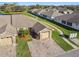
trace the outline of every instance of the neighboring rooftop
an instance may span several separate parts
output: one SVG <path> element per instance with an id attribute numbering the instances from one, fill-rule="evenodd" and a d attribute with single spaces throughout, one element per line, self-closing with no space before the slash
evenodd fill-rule
<path id="1" fill-rule="evenodd" d="M 56 17 L 64 14 L 57 12 L 56 11 L 52 9 L 53 10 L 49 9 L 51 10 L 41 12 L 41 14 L 47 15 L 49 17 Z"/>
<path id="2" fill-rule="evenodd" d="M 79 13 L 73 13 L 71 14 L 67 14 L 55 17 L 58 19 L 63 20 L 74 23 L 78 23 L 79 25 Z"/>
<path id="3" fill-rule="evenodd" d="M 40 12 L 42 10 L 40 9 L 32 9 L 31 12 L 36 13 Z"/>

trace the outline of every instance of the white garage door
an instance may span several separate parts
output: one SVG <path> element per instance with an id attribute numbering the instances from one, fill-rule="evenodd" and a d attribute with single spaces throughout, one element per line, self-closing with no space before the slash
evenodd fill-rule
<path id="1" fill-rule="evenodd" d="M 40 39 L 48 39 L 50 37 L 50 33 L 48 32 L 42 32 L 44 33 L 40 33 Z"/>

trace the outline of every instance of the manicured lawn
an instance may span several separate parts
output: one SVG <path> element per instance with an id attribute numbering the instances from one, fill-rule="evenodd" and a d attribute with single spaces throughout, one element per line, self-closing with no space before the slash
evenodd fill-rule
<path id="1" fill-rule="evenodd" d="M 60 37 L 60 34 L 55 30 L 56 31 L 52 31 L 52 38 L 56 41 L 59 46 L 60 44 L 60 48 L 61 47 L 66 51 L 73 49 L 73 47 L 72 47 Z"/>
<path id="2" fill-rule="evenodd" d="M 20 37 L 18 35 L 16 38 L 17 46 L 16 51 L 17 57 L 30 57 L 31 55 L 31 54 L 28 47 L 27 41 L 20 39 Z"/>

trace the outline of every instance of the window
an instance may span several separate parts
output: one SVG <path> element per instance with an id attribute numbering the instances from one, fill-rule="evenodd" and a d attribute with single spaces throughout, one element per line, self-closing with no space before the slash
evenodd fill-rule
<path id="1" fill-rule="evenodd" d="M 75 24 L 77 27 L 79 24 Z"/>
<path id="2" fill-rule="evenodd" d="M 72 23 L 68 22 L 67 21 L 67 25 L 72 26 Z"/>
<path id="3" fill-rule="evenodd" d="M 67 24 L 65 23 L 67 22 L 62 20 L 62 24 Z"/>
<path id="4" fill-rule="evenodd" d="M 45 17 L 47 17 L 47 15 L 42 15 Z"/>

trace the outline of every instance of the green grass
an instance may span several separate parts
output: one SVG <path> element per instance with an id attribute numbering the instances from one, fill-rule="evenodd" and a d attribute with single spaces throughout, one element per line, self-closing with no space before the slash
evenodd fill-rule
<path id="1" fill-rule="evenodd" d="M 60 37 L 60 34 L 55 30 L 56 31 L 52 31 L 52 38 L 56 41 L 59 46 L 60 44 L 60 48 L 61 47 L 66 51 L 68 51 L 74 48 L 72 47 Z"/>
<path id="2" fill-rule="evenodd" d="M 0 14 L 5 14 L 5 12 L 1 11 L 0 10 Z"/>
<path id="3" fill-rule="evenodd" d="M 16 56 L 19 57 L 31 57 L 31 54 L 29 50 L 27 42 L 19 38 L 19 36 L 17 36 L 16 39 L 17 45 L 16 52 Z"/>

